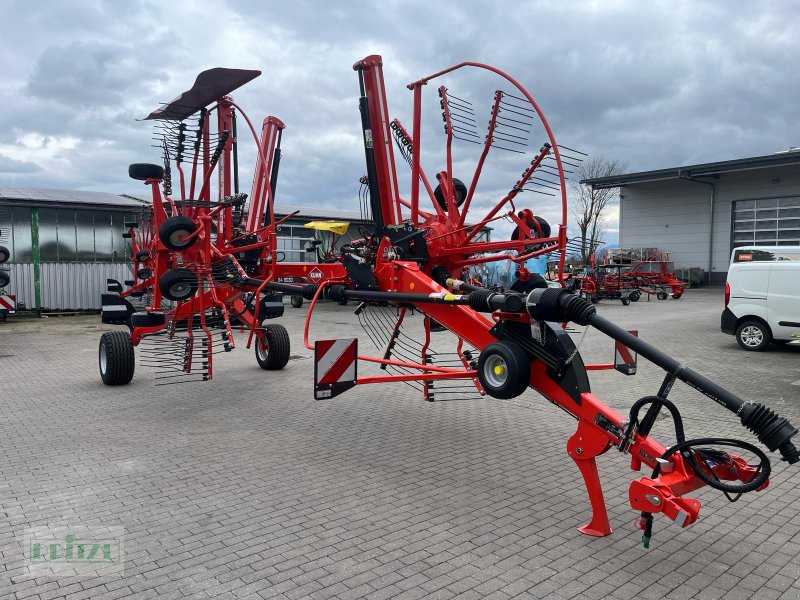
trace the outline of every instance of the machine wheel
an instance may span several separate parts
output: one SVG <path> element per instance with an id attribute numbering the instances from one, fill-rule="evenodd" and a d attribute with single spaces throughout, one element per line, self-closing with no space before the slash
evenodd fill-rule
<path id="1" fill-rule="evenodd" d="M 0 246 L 0 263 L 3 263 L 9 260 L 10 256 L 10 252 L 8 248 L 4 246 Z"/>
<path id="2" fill-rule="evenodd" d="M 135 257 L 138 262 L 142 262 L 148 258 L 149 258 L 150 254 L 150 252 L 146 250 L 141 250 L 136 253 Z"/>
<path id="3" fill-rule="evenodd" d="M 508 399 L 518 396 L 526 390 L 530 382 L 530 359 L 526 352 L 516 343 L 508 341 L 502 341 L 488 344 L 480 354 L 477 367 L 479 381 L 489 395 L 495 398 Z"/>
<path id="4" fill-rule="evenodd" d="M 682 296 L 682 292 L 678 292 L 678 293 L 673 292 L 672 297 L 676 300 L 681 298 Z"/>
<path id="5" fill-rule="evenodd" d="M 746 321 L 739 325 L 736 332 L 736 340 L 743 349 L 750 351 L 762 351 L 770 344 L 772 336 L 768 326 L 759 321 L 752 320 Z"/>
<path id="6" fill-rule="evenodd" d="M 658 300 L 665 300 L 669 297 L 668 296 L 667 292 L 663 290 L 659 290 L 656 295 Z"/>
<path id="7" fill-rule="evenodd" d="M 638 302 L 641 297 L 641 293 L 638 291 L 634 291 L 629 294 L 629 300 L 633 302 Z"/>
<path id="8" fill-rule="evenodd" d="M 130 334 L 123 331 L 104 332 L 100 338 L 99 351 L 99 368 L 102 380 L 107 385 L 119 385 L 128 384 L 133 378 L 135 367 L 135 354 Z"/>
<path id="9" fill-rule="evenodd" d="M 589 296 L 591 303 L 596 304 L 599 302 L 599 297 L 594 295 Z"/>
<path id="10" fill-rule="evenodd" d="M 164 175 L 164 168 L 158 165 L 142 163 L 138 163 L 129 165 L 129 177 L 133 179 L 143 181 L 149 179 L 163 179 Z"/>
<path id="11" fill-rule="evenodd" d="M 9 285 L 11 280 L 10 276 L 9 276 L 8 272 L 4 271 L 0 271 L 0 288 L 3 288 Z"/>
<path id="12" fill-rule="evenodd" d="M 142 281 L 146 280 L 150 278 L 152 274 L 150 270 L 146 268 L 140 268 L 137 272 L 137 278 Z"/>
<path id="13" fill-rule="evenodd" d="M 304 302 L 304 298 L 301 296 L 300 296 L 295 295 L 291 296 L 291 303 L 292 307 L 296 308 L 300 308 L 302 307 Z"/>
<path id="14" fill-rule="evenodd" d="M 625 297 L 621 298 L 621 299 L 623 306 L 628 306 L 630 303 L 630 299 L 628 298 L 623 298 Z"/>
<path id="15" fill-rule="evenodd" d="M 163 296 L 171 300 L 178 301 L 184 301 L 194 296 L 198 288 L 197 276 L 191 270 L 184 268 L 168 270 L 159 280 L 158 285 Z"/>
<path id="16" fill-rule="evenodd" d="M 197 225 L 191 218 L 183 216 L 174 216 L 166 219 L 161 225 L 158 231 L 159 238 L 164 245 L 169 248 L 177 251 L 186 249 L 190 247 L 196 242 L 197 238 L 186 239 L 197 230 Z"/>
<path id="17" fill-rule="evenodd" d="M 256 341 L 255 350 L 256 358 L 260 367 L 266 370 L 279 370 L 285 367 L 288 362 L 290 354 L 290 341 L 288 333 L 284 326 L 278 324 L 262 325 L 265 331 Z"/>

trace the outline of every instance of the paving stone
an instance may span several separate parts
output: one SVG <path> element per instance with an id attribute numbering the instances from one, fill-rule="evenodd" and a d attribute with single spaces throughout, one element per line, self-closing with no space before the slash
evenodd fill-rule
<path id="1" fill-rule="evenodd" d="M 96 363 L 97 338 L 105 328 L 96 316 L 41 320 L 14 319 L 0 328 L 0 514 L 0 597 L 17 599 L 194 597 L 265 598 L 486 598 L 502 600 L 513 597 L 687 599 L 800 597 L 799 468 L 774 460 L 771 486 L 732 505 L 721 495 L 706 489 L 692 493 L 704 503 L 699 522 L 684 530 L 657 514 L 651 549 L 643 551 L 627 497 L 630 481 L 649 474 L 630 472 L 630 459 L 613 450 L 597 459 L 614 534 L 601 540 L 580 535 L 574 528 L 589 521 L 589 507 L 582 481 L 564 446 L 575 430 L 574 420 L 533 392 L 509 401 L 422 402 L 419 394 L 404 384 L 361 386 L 328 403 L 312 400 L 313 363 L 301 340 L 304 310 L 288 310 L 284 319 L 294 347 L 286 370 L 261 371 L 249 350 L 215 355 L 215 379 L 207 384 L 154 386 L 153 373 L 139 364 L 132 384 L 113 388 L 100 384 Z M 732 338 L 718 332 L 722 298 L 720 290 L 690 290 L 680 301 L 598 304 L 600 312 L 746 399 L 757 399 L 800 424 L 800 348 L 787 347 L 745 355 Z M 24 528 L 32 526 L 122 526 L 125 530 L 125 570 L 117 579 L 32 578 L 26 570 L 22 550 Z M 681 410 L 688 436 L 751 437 L 732 415 L 684 385 L 677 383 L 669 396 Z M 635 378 L 604 371 L 591 372 L 593 393 L 624 415 L 634 400 L 657 391 L 664 373 L 642 359 Z M 320 337 L 351 337 L 359 324 L 351 311 L 326 303 L 317 318 Z M 607 362 L 614 346 L 594 330 L 583 341 L 579 350 L 586 361 Z M 652 435 L 667 445 L 675 436 L 668 419 L 658 419 Z M 453 337 L 437 332 L 433 343 L 440 353 L 454 350 Z"/>

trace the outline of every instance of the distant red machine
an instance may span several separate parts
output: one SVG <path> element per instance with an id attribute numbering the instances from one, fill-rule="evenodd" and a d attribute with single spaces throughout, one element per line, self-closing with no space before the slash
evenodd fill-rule
<path id="1" fill-rule="evenodd" d="M 631 295 L 630 300 L 638 300 L 641 293 L 654 295 L 660 300 L 666 300 L 670 295 L 676 300 L 681 298 L 687 285 L 675 277 L 673 264 L 670 260 L 669 252 L 658 252 L 649 255 L 646 259 L 636 263 L 622 276 L 627 286 L 638 289 L 639 294 Z"/>

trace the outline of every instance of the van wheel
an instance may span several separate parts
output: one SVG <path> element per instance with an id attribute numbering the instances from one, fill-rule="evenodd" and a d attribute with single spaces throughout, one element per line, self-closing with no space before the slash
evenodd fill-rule
<path id="1" fill-rule="evenodd" d="M 746 321 L 737 327 L 736 336 L 736 340 L 743 349 L 750 351 L 762 351 L 770 344 L 771 338 L 771 333 L 768 327 L 763 323 L 756 321 Z"/>

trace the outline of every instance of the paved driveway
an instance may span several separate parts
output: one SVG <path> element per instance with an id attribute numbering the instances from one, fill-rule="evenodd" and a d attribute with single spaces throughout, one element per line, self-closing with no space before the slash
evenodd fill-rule
<path id="1" fill-rule="evenodd" d="M 155 386 L 152 373 L 139 367 L 132 385 L 112 389 L 101 384 L 96 365 L 99 317 L 71 317 L 13 321 L 0 327 L 0 598 L 178 597 L 377 598 L 759 598 L 800 598 L 800 467 L 775 461 L 771 487 L 732 504 L 712 490 L 698 494 L 704 505 L 699 522 L 686 530 L 657 517 L 651 549 L 643 550 L 626 491 L 635 474 L 617 451 L 598 460 L 614 532 L 601 540 L 584 536 L 574 529 L 589 519 L 588 500 L 577 470 L 564 451 L 575 421 L 531 391 L 511 402 L 440 393 L 435 403 L 422 402 L 419 392 L 404 384 L 361 386 L 336 399 L 316 403 L 312 398 L 312 360 L 302 345 L 302 310 L 286 307 L 294 351 L 288 367 L 279 373 L 260 370 L 251 351 L 240 349 L 217 357 L 215 379 L 209 383 Z M 741 352 L 732 337 L 719 333 L 721 292 L 691 289 L 682 299 L 630 305 L 602 301 L 600 311 L 745 398 L 760 400 L 800 425 L 800 347 L 785 347 L 761 354 Z M 23 536 L 29 527 L 124 527 L 124 574 L 53 577 L 29 572 L 23 558 Z M 681 407 L 689 438 L 710 435 L 751 438 L 732 415 L 681 383 L 670 396 Z M 656 392 L 663 374 L 654 366 L 640 362 L 640 374 L 629 378 L 615 372 L 593 372 L 593 392 L 623 412 L 636 398 Z M 353 309 L 329 305 L 320 308 L 315 337 L 351 336 L 359 332 Z M 594 330 L 584 337 L 580 352 L 590 359 L 607 362 L 613 353 L 610 341 Z M 657 423 L 655 436 L 670 444 L 670 429 L 665 421 Z M 452 351 L 448 333 L 436 334 L 439 351 Z"/>

